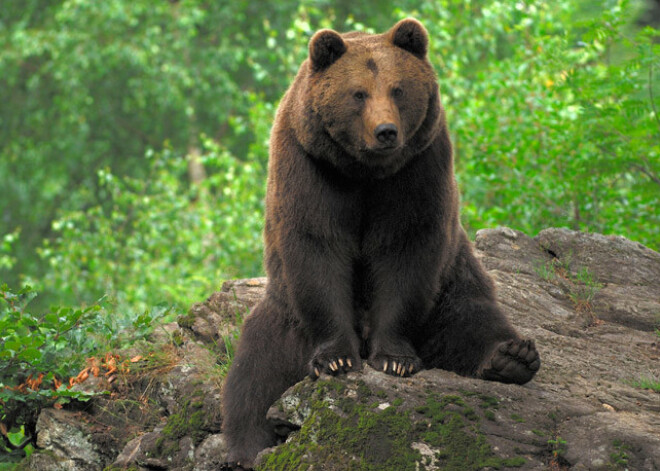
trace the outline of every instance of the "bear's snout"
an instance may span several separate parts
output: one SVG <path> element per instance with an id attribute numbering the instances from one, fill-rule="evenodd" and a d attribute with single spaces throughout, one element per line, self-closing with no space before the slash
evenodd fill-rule
<path id="1" fill-rule="evenodd" d="M 379 143 L 389 146 L 392 146 L 396 144 L 398 134 L 398 130 L 396 125 L 392 123 L 385 123 L 377 126 L 374 131 L 374 134 Z"/>

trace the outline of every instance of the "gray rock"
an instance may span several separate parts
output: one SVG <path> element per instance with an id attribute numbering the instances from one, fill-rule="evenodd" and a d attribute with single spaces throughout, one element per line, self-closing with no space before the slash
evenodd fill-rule
<path id="1" fill-rule="evenodd" d="M 390 377 L 367 367 L 361 372 L 338 378 L 324 377 L 314 383 L 308 379 L 290 388 L 268 413 L 282 431 L 293 430 L 286 443 L 260 453 L 261 470 L 308 467 L 317 470 L 374 469 L 384 470 L 485 469 L 509 469 L 660 470 L 660 393 L 638 386 L 640 380 L 660 381 L 660 293 L 660 254 L 624 238 L 549 228 L 534 238 L 506 227 L 477 232 L 475 252 L 496 282 L 500 302 L 522 335 L 535 339 L 542 358 L 542 368 L 533 381 L 522 387 L 465 378 L 441 370 L 425 371 L 406 379 Z M 265 294 L 265 278 L 225 282 L 222 291 L 193 306 L 187 315 L 151 336 L 168 358 L 165 366 L 149 375 L 122 378 L 114 383 L 115 399 L 95 398 L 84 412 L 44 410 L 39 420 L 39 444 L 46 449 L 31 454 L 27 470 L 98 470 L 112 462 L 111 469 L 217 470 L 226 453 L 220 429 L 220 367 L 215 360 L 226 353 L 225 342 L 234 337 L 236 316 L 245 313 Z"/>
<path id="2" fill-rule="evenodd" d="M 215 434 L 207 437 L 197 448 L 195 455 L 195 463 L 193 471 L 216 471 L 225 460 L 227 450 L 223 435 L 221 434 Z"/>
<path id="3" fill-rule="evenodd" d="M 91 426 L 82 419 L 81 413 L 55 409 L 45 409 L 39 416 L 37 423 L 37 446 L 44 451 L 32 455 L 27 464 L 27 469 L 33 470 L 72 471 L 85 471 L 95 469 L 101 469 L 108 463 L 108 459 L 92 438 L 94 433 Z"/>

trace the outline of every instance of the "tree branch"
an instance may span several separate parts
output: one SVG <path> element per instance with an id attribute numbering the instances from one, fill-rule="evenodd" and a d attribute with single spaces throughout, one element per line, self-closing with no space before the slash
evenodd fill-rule
<path id="1" fill-rule="evenodd" d="M 659 177 L 643 166 L 638 164 L 633 164 L 632 167 L 633 168 L 639 171 L 645 175 L 653 182 L 660 186 L 660 177 Z"/>

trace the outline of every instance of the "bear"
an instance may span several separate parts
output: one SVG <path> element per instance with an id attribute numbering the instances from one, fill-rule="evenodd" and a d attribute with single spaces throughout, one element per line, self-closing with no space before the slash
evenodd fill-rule
<path id="1" fill-rule="evenodd" d="M 223 430 L 228 450 L 226 469 L 251 469 L 257 453 L 281 440 L 266 416 L 268 408 L 289 387 L 308 376 L 335 375 L 361 370 L 364 362 L 386 374 L 407 377 L 423 369 L 440 368 L 476 378 L 519 384 L 527 383 L 540 368 L 540 358 L 533 340 L 524 339 L 516 332 L 496 303 L 493 283 L 479 263 L 459 219 L 459 197 L 453 169 L 452 146 L 435 73 L 428 59 L 428 33 L 421 23 L 412 18 L 401 20 L 383 34 L 356 32 L 341 34 L 327 28 L 314 33 L 309 43 L 309 54 L 278 107 L 271 133 L 266 200 L 264 261 L 268 279 L 265 297 L 246 318 L 233 362 L 223 387 Z"/>

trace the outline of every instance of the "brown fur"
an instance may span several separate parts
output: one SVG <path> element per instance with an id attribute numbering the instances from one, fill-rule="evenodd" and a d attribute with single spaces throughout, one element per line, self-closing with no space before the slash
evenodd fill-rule
<path id="1" fill-rule="evenodd" d="M 406 19 L 381 36 L 320 30 L 310 41 L 310 53 L 280 105 L 272 132 L 266 207 L 265 262 L 269 280 L 267 296 L 246 320 L 237 354 L 224 388 L 223 426 L 229 449 L 228 461 L 239 467 L 250 468 L 257 453 L 279 440 L 266 418 L 266 410 L 283 391 L 306 375 L 335 374 L 360 369 L 362 360 L 389 374 L 407 376 L 423 368 L 441 368 L 493 380 L 520 383 L 530 380 L 540 365 L 533 342 L 521 340 L 496 305 L 492 282 L 475 258 L 459 218 L 450 139 L 434 73 L 426 57 L 428 42 L 426 30 L 416 20 Z"/>

